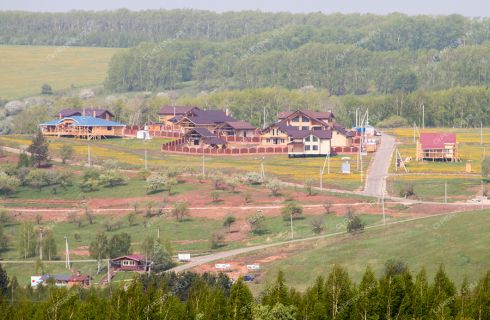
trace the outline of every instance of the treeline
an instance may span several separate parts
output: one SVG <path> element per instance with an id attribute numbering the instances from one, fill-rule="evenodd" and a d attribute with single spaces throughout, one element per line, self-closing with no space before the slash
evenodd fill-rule
<path id="1" fill-rule="evenodd" d="M 471 19 L 456 15 L 435 17 L 429 16 L 408 16 L 401 14 L 394 14 L 383 16 L 371 14 L 332 14 L 312 13 L 308 14 L 272 13 L 253 11 L 219 13 L 197 10 L 163 10 L 131 11 L 123 9 L 114 11 L 76 11 L 61 13 L 0 12 L 0 44 L 97 46 L 110 47 L 131 47 L 143 42 L 158 42 L 171 39 L 220 41 L 248 37 L 258 39 L 258 34 L 274 32 L 278 36 L 271 40 L 291 49 L 309 42 L 344 44 L 351 44 L 371 50 L 384 51 L 398 50 L 404 48 L 413 50 L 424 49 L 441 49 L 460 44 L 480 44 L 490 39 L 490 19 Z"/>
<path id="2" fill-rule="evenodd" d="M 101 289 L 58 289 L 51 285 L 34 290 L 22 288 L 15 278 L 10 281 L 0 266 L 0 319 L 149 319 L 254 319 L 261 320 L 292 319 L 354 319 L 377 319 L 381 320 L 396 319 L 472 319 L 485 320 L 490 318 L 490 271 L 479 280 L 471 283 L 466 280 L 457 289 L 441 266 L 430 284 L 424 269 L 414 276 L 402 262 L 388 261 L 383 275 L 378 278 L 368 266 L 359 284 L 353 282 L 345 269 L 339 266 L 333 266 L 327 278 L 318 277 L 313 285 L 303 293 L 287 286 L 284 274 L 280 271 L 277 278 L 256 300 L 247 285 L 240 279 L 233 284 L 227 276 L 207 274 L 199 275 L 191 273 L 142 276 L 129 284 Z"/>
<path id="3" fill-rule="evenodd" d="M 271 34 L 272 38 L 254 43 L 238 40 L 233 40 L 219 43 L 204 41 L 169 41 L 158 43 L 145 43 L 131 49 L 117 53 L 111 61 L 106 84 L 109 89 L 117 91 L 143 91 L 163 89 L 176 89 L 191 85 L 207 90 L 213 89 L 234 88 L 240 89 L 279 86 L 292 89 L 310 86 L 327 89 L 331 94 L 339 96 L 349 94 L 363 95 L 376 93 L 383 94 L 398 92 L 411 92 L 417 89 L 430 90 L 446 89 L 461 86 L 488 86 L 490 82 L 490 45 L 463 45 L 441 51 L 433 49 L 386 51 L 372 51 L 356 45 L 314 43 L 310 42 L 292 49 L 283 46 L 281 41 L 274 41 L 275 34 Z"/>

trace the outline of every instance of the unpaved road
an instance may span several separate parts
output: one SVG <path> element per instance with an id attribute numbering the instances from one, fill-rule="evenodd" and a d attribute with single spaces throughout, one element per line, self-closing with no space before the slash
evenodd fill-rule
<path id="1" fill-rule="evenodd" d="M 364 194 L 369 196 L 380 197 L 386 192 L 385 188 L 386 184 L 386 179 L 389 172 L 389 168 L 396 143 L 396 139 L 392 136 L 384 134 L 381 139 L 381 142 L 376 152 L 367 176 L 367 178 L 364 190 Z"/>

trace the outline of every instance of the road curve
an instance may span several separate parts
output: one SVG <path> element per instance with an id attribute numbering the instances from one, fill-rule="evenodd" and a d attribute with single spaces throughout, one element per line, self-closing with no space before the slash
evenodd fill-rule
<path id="1" fill-rule="evenodd" d="M 364 190 L 364 194 L 369 196 L 380 197 L 386 192 L 386 179 L 388 175 L 390 165 L 394 149 L 396 144 L 396 140 L 393 136 L 384 134 L 382 137 L 381 142 L 376 152 L 367 176 Z"/>

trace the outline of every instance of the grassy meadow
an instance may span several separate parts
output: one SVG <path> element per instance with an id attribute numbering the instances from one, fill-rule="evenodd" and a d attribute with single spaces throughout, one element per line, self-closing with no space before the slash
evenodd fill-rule
<path id="1" fill-rule="evenodd" d="M 387 184 L 387 191 L 394 195 L 399 195 L 399 191 L 408 184 L 413 184 L 417 199 L 443 202 L 446 182 L 448 187 L 448 202 L 461 201 L 473 198 L 481 192 L 481 162 L 485 150 L 490 150 L 490 129 L 483 129 L 483 144 L 481 144 L 480 129 L 432 128 L 425 129 L 425 132 L 455 132 L 457 137 L 459 157 L 461 161 L 453 163 L 445 162 L 415 161 L 416 155 L 416 144 L 413 139 L 413 128 L 400 128 L 387 131 L 397 137 L 399 142 L 397 146 L 403 159 L 412 158 L 406 164 L 408 172 L 407 174 L 402 167 L 395 171 L 395 158 L 394 156 L 390 168 L 391 175 Z M 471 162 L 471 172 L 466 172 L 466 164 Z"/>
<path id="2" fill-rule="evenodd" d="M 287 258 L 263 265 L 261 269 L 264 274 L 260 284 L 253 284 L 254 290 L 258 292 L 269 281 L 273 281 L 279 269 L 285 272 L 287 284 L 298 289 L 304 289 L 312 284 L 316 277 L 320 275 L 327 276 L 333 264 L 339 264 L 345 267 L 355 281 L 359 282 L 368 263 L 379 276 L 383 272 L 384 264 L 389 259 L 401 260 L 408 264 L 411 271 L 416 273 L 424 266 L 427 270 L 429 278 L 432 279 L 440 263 L 444 264 L 449 277 L 460 284 L 466 275 L 470 283 L 480 277 L 482 273 L 487 271 L 490 254 L 487 245 L 490 240 L 488 229 L 490 222 L 490 211 L 484 211 L 459 214 L 452 214 L 394 225 L 383 228 L 368 229 L 363 233 L 355 236 L 345 235 L 303 244 L 285 251 Z M 275 247 L 270 254 L 277 254 L 283 250 Z M 304 268 L 308 264 L 308 273 Z"/>
<path id="3" fill-rule="evenodd" d="M 2 77 L 0 77 L 0 97 L 4 99 L 12 99 L 39 94 L 43 83 L 51 84 L 54 91 L 69 88 L 73 86 L 77 87 L 101 84 L 105 78 L 109 62 L 115 52 L 122 49 L 112 48 L 104 48 L 53 46 L 0 46 L 0 70 L 2 70 Z"/>
<path id="4" fill-rule="evenodd" d="M 159 168 L 186 167 L 198 170 L 202 168 L 202 156 L 177 155 L 165 154 L 160 151 L 161 144 L 169 139 L 155 139 L 148 141 L 132 139 L 114 139 L 89 142 L 65 138 L 51 138 L 50 147 L 54 158 L 63 144 L 69 144 L 74 147 L 78 160 L 85 162 L 87 158 L 88 144 L 90 144 L 90 151 L 94 163 L 101 162 L 106 159 L 116 159 L 126 168 L 138 169 L 144 165 L 144 150 L 148 150 L 148 166 L 152 168 Z M 313 179 L 316 186 L 318 186 L 320 170 L 324 162 L 324 158 L 298 158 L 290 159 L 285 155 L 266 155 L 264 159 L 265 174 L 277 176 L 287 181 L 302 183 L 309 179 Z M 361 173 L 357 171 L 355 155 L 351 159 L 351 175 L 345 175 L 340 173 L 341 160 L 342 156 L 331 157 L 330 166 L 330 174 L 325 171 L 323 184 L 325 188 L 332 188 L 350 190 L 357 190 L 361 188 Z M 206 169 L 216 170 L 248 172 L 259 172 L 260 168 L 261 156 L 228 156 L 222 157 L 206 156 L 204 160 Z M 26 148 L 31 142 L 30 137 L 21 135 L 0 136 L 0 142 L 7 146 L 18 148 Z M 364 171 L 366 169 L 371 157 L 369 154 L 364 160 Z"/>

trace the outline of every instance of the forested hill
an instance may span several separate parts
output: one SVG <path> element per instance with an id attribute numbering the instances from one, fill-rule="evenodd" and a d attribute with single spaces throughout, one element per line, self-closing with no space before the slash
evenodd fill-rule
<path id="1" fill-rule="evenodd" d="M 68 45 L 114 47 L 131 47 L 143 42 L 158 42 L 170 39 L 221 41 L 256 35 L 290 26 L 296 27 L 281 31 L 289 47 L 296 47 L 308 42 L 343 44 L 354 44 L 361 48 L 380 51 L 395 50 L 406 48 L 414 50 L 423 49 L 442 49 L 456 45 L 463 40 L 468 44 L 480 44 L 490 39 L 490 19 L 471 19 L 456 15 L 439 17 L 423 16 L 410 17 L 400 14 L 394 14 L 383 16 L 368 14 L 364 15 L 356 14 L 347 15 L 337 14 L 326 15 L 321 13 L 302 14 L 282 13 L 269 13 L 254 11 L 217 13 L 197 10 L 151 10 L 138 12 L 123 9 L 115 11 L 74 11 L 66 13 L 37 13 L 8 11 L 0 13 L 0 44 L 43 45 Z"/>

